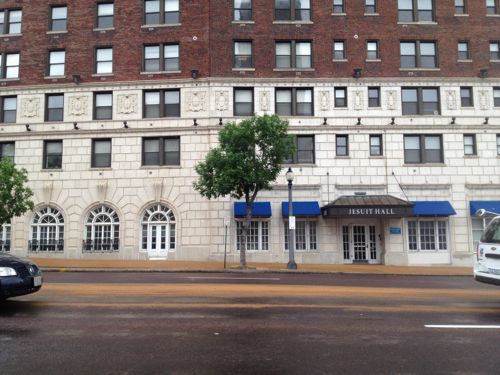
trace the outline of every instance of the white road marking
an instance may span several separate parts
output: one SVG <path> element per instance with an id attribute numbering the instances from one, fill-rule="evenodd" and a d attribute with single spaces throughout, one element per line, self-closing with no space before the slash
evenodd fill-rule
<path id="1" fill-rule="evenodd" d="M 500 325 L 425 325 L 426 328 L 434 328 L 453 329 L 500 329 Z"/>
<path id="2" fill-rule="evenodd" d="M 279 278 L 268 278 L 248 277 L 204 277 L 200 276 L 198 277 L 185 277 L 188 279 L 210 280 L 265 280 L 278 281 L 281 279 Z"/>

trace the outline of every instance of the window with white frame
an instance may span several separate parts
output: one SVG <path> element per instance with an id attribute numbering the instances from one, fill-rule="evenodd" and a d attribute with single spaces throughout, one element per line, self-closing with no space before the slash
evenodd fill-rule
<path id="1" fill-rule="evenodd" d="M 86 219 L 84 238 L 83 247 L 83 251 L 117 251 L 119 248 L 119 217 L 115 210 L 110 207 L 105 205 L 102 205 L 92 210 L 91 210 Z"/>
<path id="2" fill-rule="evenodd" d="M 20 58 L 20 53 L 0 53 L 0 79 L 15 79 L 19 78 Z"/>
<path id="3" fill-rule="evenodd" d="M 398 0 L 398 22 L 427 22 L 434 21 L 434 0 Z"/>
<path id="4" fill-rule="evenodd" d="M 336 40 L 333 44 L 333 60 L 345 60 L 346 58 L 345 41 L 340 40 Z"/>
<path id="5" fill-rule="evenodd" d="M 0 11 L 0 34 L 21 34 L 22 14 L 22 9 L 7 9 Z"/>
<path id="6" fill-rule="evenodd" d="M 457 45 L 458 56 L 458 60 L 469 60 L 470 58 L 469 42 L 467 41 L 459 41 Z"/>
<path id="7" fill-rule="evenodd" d="M 234 45 L 233 68 L 238 69 L 244 69 L 253 67 L 252 51 L 252 41 L 234 41 Z"/>
<path id="8" fill-rule="evenodd" d="M 31 225 L 31 234 L 29 244 L 29 250 L 33 252 L 44 251 L 54 252 L 64 250 L 64 218 L 61 212 L 56 208 L 48 206 L 38 210 L 35 213 Z"/>
<path id="9" fill-rule="evenodd" d="M 277 41 L 275 45 L 276 64 L 276 68 L 287 68 L 306 69 L 312 67 L 312 51 L 311 42 L 305 41 Z"/>
<path id="10" fill-rule="evenodd" d="M 250 225 L 247 229 L 246 244 L 246 251 L 265 251 L 269 250 L 269 221 L 250 221 Z M 236 226 L 237 234 L 237 242 L 236 247 L 239 252 L 242 246 L 242 240 L 243 221 L 236 221 L 237 227 Z"/>
<path id="11" fill-rule="evenodd" d="M 95 74 L 109 74 L 113 73 L 113 47 L 104 47 L 102 48 L 96 48 Z"/>
<path id="12" fill-rule="evenodd" d="M 114 4 L 112 3 L 100 3 L 98 4 L 97 5 L 97 28 L 113 28 L 114 8 Z"/>
<path id="13" fill-rule="evenodd" d="M 55 6 L 51 8 L 50 31 L 66 31 L 67 29 L 67 6 Z"/>
<path id="14" fill-rule="evenodd" d="M 180 49 L 178 43 L 167 43 L 169 44 L 148 45 L 144 47 L 144 53 L 143 68 L 144 72 L 158 72 L 162 71 L 169 72 L 175 72 L 180 70 Z"/>
<path id="15" fill-rule="evenodd" d="M 141 243 L 142 250 L 160 250 L 162 251 L 175 250 L 176 246 L 176 218 L 172 209 L 162 204 L 155 204 L 146 209 L 141 221 L 142 231 L 142 239 Z"/>
<path id="16" fill-rule="evenodd" d="M 423 251 L 445 251 L 449 250 L 448 227 L 448 219 L 446 218 L 441 219 L 429 218 L 420 218 L 416 219 L 409 219 L 407 222 L 407 232 L 408 250 L 412 252 Z"/>
<path id="17" fill-rule="evenodd" d="M 144 25 L 176 24 L 180 23 L 180 15 L 179 0 L 144 0 Z"/>
<path id="18" fill-rule="evenodd" d="M 375 60 L 379 59 L 379 54 L 378 41 L 374 40 L 369 40 L 371 41 L 367 41 L 367 59 L 370 60 Z"/>
<path id="19" fill-rule="evenodd" d="M 252 0 L 234 0 L 234 20 L 237 21 L 248 21 L 252 20 Z"/>
<path id="20" fill-rule="evenodd" d="M 0 227 L 0 252 L 6 252 L 10 251 L 11 245 L 11 225 L 8 223 L 4 224 Z"/>
<path id="21" fill-rule="evenodd" d="M 275 0 L 275 20 L 280 21 L 309 21 L 311 18 L 311 7 L 310 0 Z"/>
<path id="22" fill-rule="evenodd" d="M 455 12 L 456 16 L 458 14 L 466 14 L 467 11 L 466 6 L 465 0 L 454 0 Z"/>
<path id="23" fill-rule="evenodd" d="M 318 250 L 316 221 L 308 220 L 296 220 L 295 239 L 295 250 L 300 251 L 313 251 Z M 285 250 L 288 251 L 289 247 L 288 242 L 289 236 L 288 223 L 287 219 L 284 226 L 285 228 L 284 232 L 285 238 Z"/>
<path id="24" fill-rule="evenodd" d="M 406 69 L 413 68 L 419 68 L 428 69 L 437 68 L 438 64 L 436 48 L 436 42 L 432 41 L 400 41 L 400 68 Z"/>
<path id="25" fill-rule="evenodd" d="M 65 50 L 57 50 L 55 51 L 49 51 L 49 68 L 48 75 L 52 77 L 57 76 L 64 76 L 65 72 Z"/>

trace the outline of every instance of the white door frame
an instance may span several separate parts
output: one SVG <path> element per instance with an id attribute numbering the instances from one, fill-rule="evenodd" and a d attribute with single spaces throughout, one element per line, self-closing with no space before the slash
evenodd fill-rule
<path id="1" fill-rule="evenodd" d="M 149 258 L 162 258 L 166 259 L 168 254 L 168 237 L 169 225 L 166 223 L 149 223 L 148 227 L 147 250 Z"/>
<path id="2" fill-rule="evenodd" d="M 375 219 L 372 221 L 367 221 L 365 220 L 357 222 L 356 221 L 342 222 L 339 233 L 341 234 L 341 248 L 343 249 L 344 244 L 343 231 L 343 227 L 348 226 L 349 242 L 349 259 L 345 259 L 342 251 L 342 258 L 344 263 L 355 263 L 358 261 L 365 262 L 371 264 L 382 264 L 381 253 L 382 253 L 380 237 L 381 239 L 380 226 L 379 220 Z M 359 246 L 364 246 L 364 255 L 360 256 L 359 259 L 356 259 L 354 237 L 354 227 L 360 227 L 364 228 L 364 245 L 360 242 Z M 372 243 L 375 247 L 375 258 L 372 257 L 372 249 L 371 247 Z M 374 227 L 374 234 L 370 233 L 370 227 Z"/>

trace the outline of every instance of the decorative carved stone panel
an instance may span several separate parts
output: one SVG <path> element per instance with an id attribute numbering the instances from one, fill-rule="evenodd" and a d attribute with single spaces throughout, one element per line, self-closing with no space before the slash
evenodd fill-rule
<path id="1" fill-rule="evenodd" d="M 188 112 L 198 112 L 203 111 L 206 105 L 206 93 L 204 92 L 188 92 L 186 96 L 186 107 Z"/>
<path id="2" fill-rule="evenodd" d="M 490 104 L 489 97 L 489 91 L 484 90 L 480 90 L 479 93 L 479 105 L 481 110 L 486 110 L 490 108 L 489 102 Z"/>
<path id="3" fill-rule="evenodd" d="M 269 91 L 261 91 L 259 97 L 259 102 L 260 110 L 265 112 L 270 110 L 270 95 Z"/>
<path id="4" fill-rule="evenodd" d="M 21 104 L 21 111 L 23 117 L 32 118 L 32 117 L 36 117 L 39 115 L 40 103 L 40 98 L 23 98 Z"/>
<path id="5" fill-rule="evenodd" d="M 97 182 L 97 188 L 98 198 L 100 203 L 103 204 L 106 199 L 107 192 L 108 188 L 108 181 L 106 180 L 101 180 Z"/>
<path id="6" fill-rule="evenodd" d="M 137 94 L 123 94 L 117 96 L 118 106 L 117 104 L 118 109 L 118 113 L 122 114 L 126 114 L 137 113 L 137 104 L 138 100 L 137 98 Z"/>
<path id="7" fill-rule="evenodd" d="M 395 90 L 390 90 L 386 91 L 386 105 L 388 110 L 396 110 L 397 108 L 397 91 Z"/>
<path id="8" fill-rule="evenodd" d="M 217 111 L 224 111 L 228 110 L 229 100 L 229 95 L 227 91 L 216 91 L 215 96 L 215 106 Z"/>
<path id="9" fill-rule="evenodd" d="M 353 93 L 353 97 L 354 109 L 357 110 L 362 110 L 364 105 L 364 95 L 363 91 L 359 90 L 355 90 Z"/>
<path id="10" fill-rule="evenodd" d="M 153 182 L 153 186 L 155 199 L 156 202 L 160 202 L 161 199 L 164 182 L 164 180 L 162 179 L 157 179 Z"/>
<path id="11" fill-rule="evenodd" d="M 88 97 L 86 96 L 71 96 L 69 99 L 69 114 L 75 116 L 82 116 L 87 114 L 88 110 Z"/>
<path id="12" fill-rule="evenodd" d="M 47 182 L 43 185 L 43 200 L 46 205 L 49 205 L 50 202 L 52 197 L 53 189 L 53 182 L 51 181 Z"/>
<path id="13" fill-rule="evenodd" d="M 319 100 L 320 110 L 323 111 L 328 111 L 330 108 L 330 92 L 328 91 L 320 91 L 319 94 Z"/>
<path id="14" fill-rule="evenodd" d="M 453 110 L 457 109 L 457 96 L 456 91 L 452 90 L 447 90 L 445 95 L 446 97 L 446 102 L 448 111 L 449 110 Z"/>

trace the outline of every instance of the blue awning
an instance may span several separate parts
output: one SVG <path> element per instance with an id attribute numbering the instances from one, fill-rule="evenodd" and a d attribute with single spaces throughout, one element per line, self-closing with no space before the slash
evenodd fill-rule
<path id="1" fill-rule="evenodd" d="M 494 213 L 498 215 L 500 215 L 500 201 L 471 201 L 470 204 L 470 212 L 471 216 L 475 216 L 478 209 L 485 209 L 486 211 Z"/>
<path id="2" fill-rule="evenodd" d="M 321 215 L 321 212 L 318 201 L 305 201 L 303 202 L 299 201 L 292 203 L 293 215 L 297 217 L 312 217 Z M 282 202 L 282 217 L 288 217 L 289 215 L 288 202 Z"/>
<path id="3" fill-rule="evenodd" d="M 267 218 L 272 216 L 271 202 L 254 202 L 252 206 L 252 218 Z M 246 202 L 234 202 L 234 216 L 238 218 L 244 218 L 246 215 Z"/>
<path id="4" fill-rule="evenodd" d="M 451 204 L 447 201 L 413 201 L 414 206 L 413 209 L 414 216 L 446 216 L 455 215 L 456 213 Z"/>

